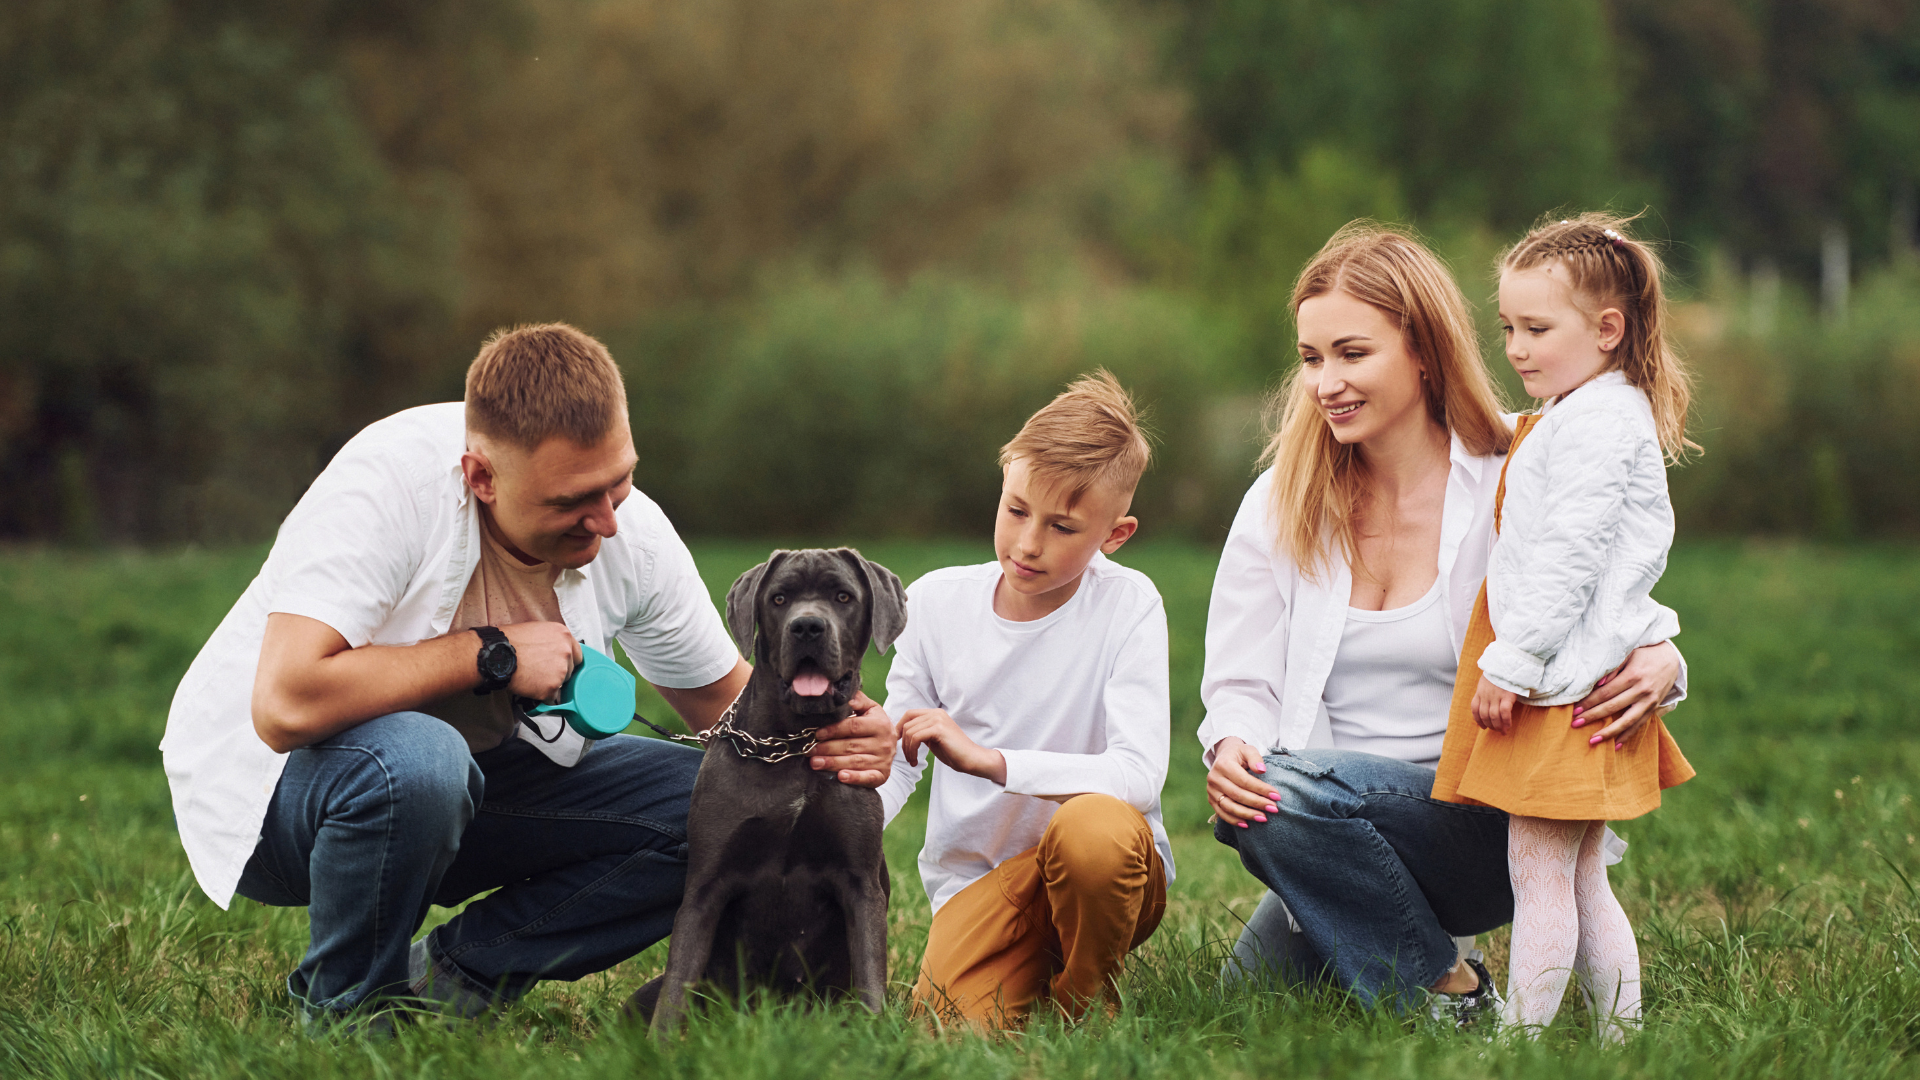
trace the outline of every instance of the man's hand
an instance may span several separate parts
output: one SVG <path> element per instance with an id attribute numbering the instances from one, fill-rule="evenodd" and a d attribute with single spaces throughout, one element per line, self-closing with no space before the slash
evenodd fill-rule
<path id="1" fill-rule="evenodd" d="M 1249 822 L 1266 822 L 1266 813 L 1277 813 L 1281 792 L 1257 778 L 1267 770 L 1262 753 L 1237 737 L 1229 736 L 1215 744 L 1214 762 L 1207 776 L 1208 800 L 1218 818 L 1241 828 L 1247 828 Z"/>
<path id="2" fill-rule="evenodd" d="M 517 668 L 508 687 L 514 695 L 548 703 L 556 702 L 566 680 L 582 661 L 583 653 L 566 625 L 558 622 L 528 622 L 499 627 L 515 650 Z"/>
<path id="3" fill-rule="evenodd" d="M 965 734 L 954 719 L 943 709 L 914 709 L 905 713 L 900 721 L 899 732 L 903 750 L 910 764 L 918 765 L 918 750 L 923 744 L 943 763 L 955 771 L 987 779 L 1004 786 L 1006 780 L 1006 764 L 1004 756 L 997 750 L 980 746 Z"/>
<path id="4" fill-rule="evenodd" d="M 1503 734 L 1509 733 L 1513 727 L 1512 713 L 1519 696 L 1494 684 L 1483 674 L 1479 680 L 1471 704 L 1474 719 L 1479 726 Z"/>
<path id="5" fill-rule="evenodd" d="M 1612 721 L 1589 739 L 1589 746 L 1611 739 L 1617 748 L 1646 721 L 1659 714 L 1659 705 L 1673 689 L 1680 672 L 1680 655 L 1677 648 L 1669 641 L 1635 649 L 1620 667 L 1600 680 L 1593 691 L 1575 706 L 1571 727 L 1578 728 L 1613 717 Z"/>
<path id="6" fill-rule="evenodd" d="M 890 775 L 896 743 L 894 722 L 882 708 L 861 691 L 849 704 L 855 712 L 846 719 L 820 729 L 816 734 L 817 742 L 809 763 L 815 771 L 834 770 L 840 782 L 875 789 L 884 784 Z"/>

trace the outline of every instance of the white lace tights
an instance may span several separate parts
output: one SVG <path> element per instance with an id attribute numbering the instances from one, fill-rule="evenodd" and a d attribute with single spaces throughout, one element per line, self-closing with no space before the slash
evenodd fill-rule
<path id="1" fill-rule="evenodd" d="M 1639 1019 L 1641 1006 L 1639 957 L 1632 929 L 1610 886 L 1603 857 L 1604 822 L 1568 821 L 1512 816 L 1509 825 L 1509 870 L 1516 906 L 1512 937 L 1508 993 L 1502 1026 L 1522 1026 L 1535 1032 L 1553 1021 L 1571 975 L 1576 975 L 1602 1039 L 1618 1042 Z"/>

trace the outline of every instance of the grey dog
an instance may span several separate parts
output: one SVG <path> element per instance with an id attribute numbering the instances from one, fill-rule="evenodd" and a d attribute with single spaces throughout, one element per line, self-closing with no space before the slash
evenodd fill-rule
<path id="1" fill-rule="evenodd" d="M 674 924 L 666 973 L 634 995 L 630 1010 L 649 1013 L 655 1035 L 675 1029 L 686 1013 L 688 987 L 704 983 L 724 992 L 761 987 L 790 996 L 808 992 L 853 997 L 877 1014 L 885 1002 L 887 907 L 891 885 L 881 843 L 883 812 L 877 791 L 840 783 L 833 773 L 809 768 L 806 731 L 844 719 L 860 686 L 860 664 L 870 639 L 884 652 L 906 626 L 906 597 L 897 576 L 847 547 L 829 550 L 780 551 L 736 580 L 726 599 L 729 631 L 755 662 L 753 674 L 733 710 L 729 728 L 709 740 L 691 798 L 688 823 L 689 869 L 685 894 Z"/>

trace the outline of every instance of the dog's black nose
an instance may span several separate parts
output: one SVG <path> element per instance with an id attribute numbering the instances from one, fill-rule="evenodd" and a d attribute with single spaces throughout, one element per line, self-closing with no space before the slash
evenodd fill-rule
<path id="1" fill-rule="evenodd" d="M 795 618 L 789 624 L 789 634 L 802 641 L 811 641 L 824 638 L 827 628 L 827 623 L 822 617 L 808 615 Z"/>

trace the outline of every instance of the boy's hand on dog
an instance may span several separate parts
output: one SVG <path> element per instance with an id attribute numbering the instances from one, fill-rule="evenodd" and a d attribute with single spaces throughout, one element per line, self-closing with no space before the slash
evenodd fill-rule
<path id="1" fill-rule="evenodd" d="M 918 766 L 918 749 L 924 745 L 942 762 L 956 771 L 984 778 L 1003 785 L 1006 781 L 1006 761 L 999 751 L 981 746 L 968 737 L 944 709 L 916 709 L 907 711 L 900 720 L 899 735 L 908 763 Z"/>
<path id="2" fill-rule="evenodd" d="M 1512 716 L 1514 706 L 1518 700 L 1518 695 L 1493 684 L 1486 676 L 1481 675 L 1471 705 L 1475 721 L 1480 727 L 1505 734 L 1510 732 L 1513 725 Z"/>
<path id="3" fill-rule="evenodd" d="M 857 786 L 876 788 L 884 784 L 890 775 L 896 744 L 895 724 L 881 706 L 859 691 L 849 703 L 854 712 L 846 719 L 820 729 L 816 734 L 816 746 L 808 764 L 816 771 L 835 770 L 840 782 Z"/>

